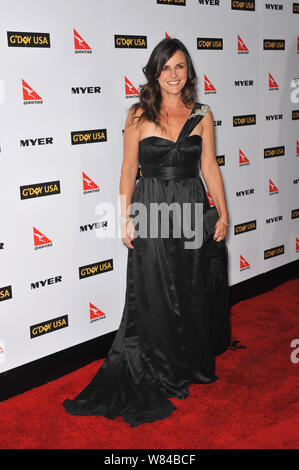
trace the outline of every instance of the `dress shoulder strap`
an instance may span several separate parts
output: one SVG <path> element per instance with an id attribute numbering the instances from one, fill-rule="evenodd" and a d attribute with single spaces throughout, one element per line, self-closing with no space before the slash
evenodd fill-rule
<path id="1" fill-rule="evenodd" d="M 200 103 L 195 103 L 191 114 L 187 120 L 182 130 L 178 140 L 185 137 L 189 135 L 195 127 L 202 119 L 208 112 L 210 109 L 209 105 Z"/>

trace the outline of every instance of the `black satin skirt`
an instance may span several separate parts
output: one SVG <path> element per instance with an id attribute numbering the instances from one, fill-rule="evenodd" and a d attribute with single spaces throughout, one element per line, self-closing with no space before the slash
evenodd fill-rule
<path id="1" fill-rule="evenodd" d="M 184 399 L 189 395 L 189 384 L 207 384 L 218 380 L 215 371 L 215 357 L 227 350 L 230 340 L 229 300 L 227 266 L 228 260 L 225 240 L 217 243 L 213 238 L 218 215 L 215 207 L 209 208 L 206 203 L 203 218 L 203 241 L 201 247 L 195 250 L 185 248 L 184 238 L 135 238 L 132 243 L 135 249 L 128 249 L 125 304 L 119 328 L 116 334 L 111 348 L 102 365 L 90 383 L 73 399 L 66 399 L 63 404 L 66 411 L 73 415 L 101 415 L 112 420 L 120 416 L 132 426 L 167 418 L 176 408 L 170 398 Z M 143 181 L 135 191 L 134 201 L 151 199 L 152 183 Z"/>

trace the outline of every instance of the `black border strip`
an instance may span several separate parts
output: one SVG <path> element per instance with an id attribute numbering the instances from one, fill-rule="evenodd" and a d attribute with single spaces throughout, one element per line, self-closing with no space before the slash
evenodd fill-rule
<path id="1" fill-rule="evenodd" d="M 82 367 L 90 363 L 105 357 L 109 351 L 116 333 L 116 331 L 110 333 L 55 353 L 18 367 L 4 372 L 0 374 L 0 401 L 3 401 L 19 394 L 57 379 Z M 299 277 L 299 260 L 292 262 L 234 285 L 229 288 L 230 304 L 233 305 L 239 302 L 256 296 L 273 289 L 283 283 Z"/>

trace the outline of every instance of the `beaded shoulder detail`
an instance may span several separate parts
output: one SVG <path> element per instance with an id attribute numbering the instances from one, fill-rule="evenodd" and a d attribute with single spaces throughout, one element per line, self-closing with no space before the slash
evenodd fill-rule
<path id="1" fill-rule="evenodd" d="M 196 108 L 190 116 L 189 119 L 193 118 L 197 116 L 205 116 L 208 112 L 210 110 L 210 106 L 207 104 L 199 104 L 199 106 L 196 106 Z"/>

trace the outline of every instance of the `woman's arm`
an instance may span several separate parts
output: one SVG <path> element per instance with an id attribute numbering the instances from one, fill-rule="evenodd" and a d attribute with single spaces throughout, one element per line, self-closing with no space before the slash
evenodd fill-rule
<path id="1" fill-rule="evenodd" d="M 136 177 L 139 163 L 138 160 L 139 134 L 139 126 L 137 126 L 132 119 L 136 113 L 131 109 L 128 114 L 125 126 L 124 135 L 123 158 L 121 169 L 120 185 L 119 186 L 121 211 L 121 215 L 126 218 L 130 216 L 129 208 L 136 183 Z M 134 226 L 131 221 L 123 224 L 122 227 L 122 237 L 124 242 L 128 247 L 133 248 L 131 241 L 133 238 L 133 230 Z"/>
<path id="2" fill-rule="evenodd" d="M 210 110 L 202 121 L 203 126 L 202 141 L 201 172 L 209 192 L 212 198 L 221 219 L 228 223 L 228 212 L 226 202 L 222 177 L 215 154 L 215 143 L 214 124 L 212 112 Z M 226 233 L 226 226 L 222 221 L 220 225 L 218 220 L 216 227 L 215 238 L 224 237 Z"/>

